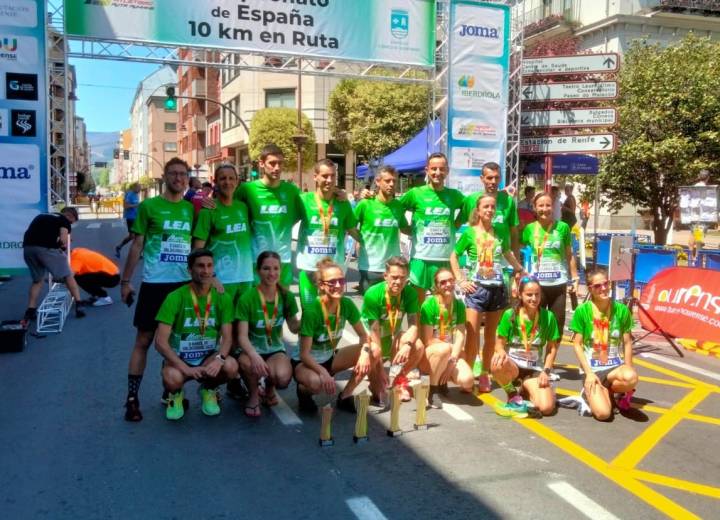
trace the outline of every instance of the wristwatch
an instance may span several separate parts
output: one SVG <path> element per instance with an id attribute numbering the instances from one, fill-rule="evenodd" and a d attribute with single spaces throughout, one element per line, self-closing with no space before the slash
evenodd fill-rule
<path id="1" fill-rule="evenodd" d="M 227 357 L 219 353 L 214 357 L 218 360 L 223 364 L 225 363 L 226 358 Z"/>
<path id="2" fill-rule="evenodd" d="M 550 368 L 544 368 L 543 371 L 547 376 L 551 375 L 552 371 L 552 369 Z"/>
<path id="3" fill-rule="evenodd" d="M 367 345 L 363 345 L 362 347 L 362 351 L 368 353 L 370 352 L 370 347 Z"/>

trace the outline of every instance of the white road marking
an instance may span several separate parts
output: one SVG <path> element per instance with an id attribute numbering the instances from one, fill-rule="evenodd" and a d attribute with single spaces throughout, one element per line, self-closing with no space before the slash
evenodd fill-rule
<path id="1" fill-rule="evenodd" d="M 443 406 L 442 410 L 444 411 L 454 419 L 460 421 L 473 421 L 474 419 L 472 416 L 463 410 L 459 406 L 449 403 L 443 402 Z"/>
<path id="2" fill-rule="evenodd" d="M 377 507 L 371 499 L 365 496 L 361 497 L 355 497 L 346 500 L 346 504 L 354 515 L 360 520 L 388 520 Z"/>
<path id="3" fill-rule="evenodd" d="M 91 223 L 87 225 L 87 229 L 98 229 L 101 227 L 101 223 Z"/>
<path id="4" fill-rule="evenodd" d="M 640 353 L 640 357 L 652 359 L 658 361 L 699 374 L 712 379 L 720 381 L 720 374 L 697 367 L 693 365 L 672 359 L 667 358 L 667 357 L 651 353 Z"/>
<path id="5" fill-rule="evenodd" d="M 117 228 L 126 227 L 126 224 L 123 222 L 112 222 L 112 226 L 113 228 Z"/>
<path id="6" fill-rule="evenodd" d="M 302 425 L 302 421 L 292 410 L 278 394 L 278 404 L 271 408 L 273 412 L 282 423 L 287 426 Z"/>
<path id="7" fill-rule="evenodd" d="M 499 442 L 498 445 L 508 451 L 520 457 L 526 458 L 537 462 L 550 463 L 550 461 L 538 456 L 516 448 L 511 447 L 505 442 Z"/>
<path id="8" fill-rule="evenodd" d="M 599 504 L 588 497 L 567 482 L 561 481 L 548 483 L 547 487 L 558 495 L 562 499 L 579 511 L 588 518 L 595 520 L 618 520 L 620 519 L 605 509 Z"/>

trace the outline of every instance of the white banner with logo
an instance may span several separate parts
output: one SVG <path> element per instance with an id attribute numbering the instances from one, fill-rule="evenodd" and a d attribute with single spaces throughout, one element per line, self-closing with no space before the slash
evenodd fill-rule
<path id="1" fill-rule="evenodd" d="M 499 163 L 504 179 L 507 133 L 510 39 L 510 10 L 508 6 L 463 0 L 453 0 L 450 9 L 450 89 L 448 116 L 448 150 L 451 174 L 450 184 L 464 192 L 469 193 L 483 188 L 479 178 L 483 164 L 487 162 Z"/>
<path id="2" fill-rule="evenodd" d="M 297 55 L 307 58 L 333 58 L 431 67 L 434 63 L 436 0 L 218 0 L 210 2 L 199 0 L 65 0 L 65 30 L 68 35 L 109 40 L 136 41 L 184 46 L 215 47 L 255 52 Z"/>
<path id="3" fill-rule="evenodd" d="M 47 99 L 45 51 L 45 0 L 0 0 L 0 192 L 2 196 L 0 211 L 0 274 L 15 274 L 25 271 L 22 250 L 23 234 L 31 220 L 39 213 L 48 210 L 47 179 Z"/>

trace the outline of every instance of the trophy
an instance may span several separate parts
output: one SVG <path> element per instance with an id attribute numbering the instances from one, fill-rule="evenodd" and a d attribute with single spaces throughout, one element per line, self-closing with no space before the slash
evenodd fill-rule
<path id="1" fill-rule="evenodd" d="M 399 413 L 401 404 L 400 393 L 400 388 L 396 386 L 391 388 L 391 407 L 390 426 L 386 434 L 391 437 L 397 437 L 403 435 L 399 425 Z"/>
<path id="2" fill-rule="evenodd" d="M 416 412 L 416 418 L 414 426 L 415 430 L 426 430 L 428 427 L 426 421 L 426 410 L 429 391 L 429 376 L 422 376 L 421 379 L 420 384 L 415 386 Z"/>
<path id="3" fill-rule="evenodd" d="M 328 447 L 334 445 L 334 441 L 332 437 L 332 418 L 333 410 L 332 406 L 329 402 L 321 410 L 322 417 L 321 418 L 321 425 L 319 443 L 320 447 Z"/>
<path id="4" fill-rule="evenodd" d="M 368 441 L 368 423 L 367 416 L 369 405 L 370 396 L 366 389 L 362 393 L 356 396 L 356 421 L 353 439 L 354 443 L 363 443 Z"/>

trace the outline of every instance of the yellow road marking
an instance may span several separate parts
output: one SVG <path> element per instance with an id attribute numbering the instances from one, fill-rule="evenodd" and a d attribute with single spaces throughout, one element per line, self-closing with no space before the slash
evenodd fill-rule
<path id="1" fill-rule="evenodd" d="M 660 417 L 636 438 L 610 463 L 614 466 L 630 469 L 634 468 L 653 448 L 656 444 L 676 426 L 684 417 L 689 412 L 710 394 L 710 390 L 703 388 L 698 388 L 690 392 L 671 408 L 669 412 Z"/>
<path id="2" fill-rule="evenodd" d="M 689 383 L 659 378 L 650 377 L 644 376 L 639 376 L 639 380 L 643 382 L 658 384 L 662 385 L 679 387 L 686 388 L 696 388 L 696 385 Z"/>
<path id="3" fill-rule="evenodd" d="M 705 382 L 666 368 L 653 364 L 641 359 L 634 358 L 633 363 L 638 365 L 663 374 L 668 375 L 674 378 L 691 384 L 696 387 L 707 388 L 714 392 L 720 392 L 720 387 Z"/>
<path id="4" fill-rule="evenodd" d="M 512 419 L 519 424 L 586 465 L 622 487 L 661 512 L 675 519 L 699 519 L 699 517 L 676 503 L 630 476 L 627 470 L 614 467 L 581 446 L 539 422 L 534 420 Z M 490 394 L 481 394 L 476 397 L 491 407 L 501 402 Z"/>
<path id="5" fill-rule="evenodd" d="M 696 483 L 649 472 L 637 470 L 631 470 L 630 475 L 639 480 L 677 489 L 692 493 L 708 496 L 716 499 L 720 499 L 720 488 Z"/>

